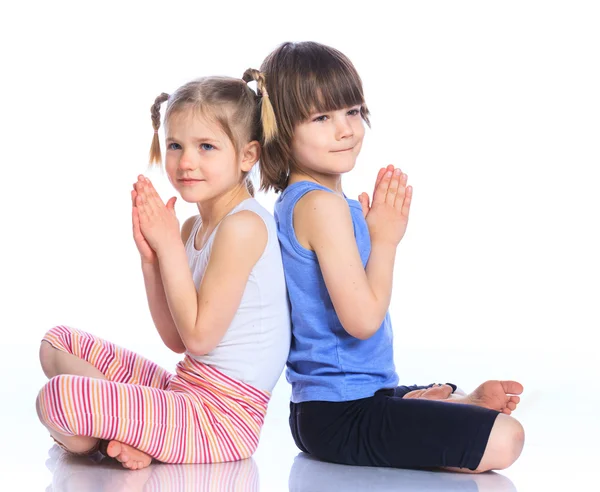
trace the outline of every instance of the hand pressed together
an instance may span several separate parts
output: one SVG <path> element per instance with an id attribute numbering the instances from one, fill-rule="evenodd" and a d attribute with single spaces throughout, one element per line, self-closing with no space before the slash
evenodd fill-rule
<path id="1" fill-rule="evenodd" d="M 134 240 L 142 257 L 142 261 L 149 262 L 156 262 L 156 257 L 166 250 L 174 243 L 181 242 L 179 222 L 176 216 L 174 208 L 176 198 L 172 197 L 165 206 L 161 199 L 148 178 L 140 175 L 132 192 L 132 216 Z"/>
<path id="2" fill-rule="evenodd" d="M 390 165 L 379 170 L 375 185 L 372 202 L 370 205 L 368 193 L 362 193 L 359 198 L 369 230 L 372 242 L 382 242 L 397 246 L 406 232 L 412 197 L 412 187 L 407 185 L 407 175 Z"/>

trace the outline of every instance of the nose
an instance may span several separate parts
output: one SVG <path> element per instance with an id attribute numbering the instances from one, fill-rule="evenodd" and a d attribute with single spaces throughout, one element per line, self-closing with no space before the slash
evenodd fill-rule
<path id="1" fill-rule="evenodd" d="M 345 116 L 338 119 L 336 123 L 336 139 L 339 140 L 350 138 L 354 135 L 354 132 L 350 121 L 347 116 Z"/>
<path id="2" fill-rule="evenodd" d="M 190 155 L 186 152 L 182 152 L 181 155 L 180 160 L 179 158 L 178 168 L 183 171 L 192 170 L 196 167 L 193 159 L 191 155 Z"/>

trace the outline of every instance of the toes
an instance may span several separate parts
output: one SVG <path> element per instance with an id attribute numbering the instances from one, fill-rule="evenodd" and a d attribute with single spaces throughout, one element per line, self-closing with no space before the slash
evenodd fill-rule
<path id="1" fill-rule="evenodd" d="M 515 410 L 517 405 L 514 402 L 510 401 L 507 404 L 507 409 L 508 407 L 511 411 L 514 410 Z"/>
<path id="2" fill-rule="evenodd" d="M 522 393 L 523 391 L 523 386 L 519 383 L 515 381 L 500 381 L 501 384 L 505 393 L 509 394 L 513 394 L 517 395 Z"/>
<path id="3" fill-rule="evenodd" d="M 518 396 L 511 396 L 509 401 L 514 402 L 516 404 L 518 404 L 520 401 L 520 397 Z"/>
<path id="4" fill-rule="evenodd" d="M 115 458 L 120 454 L 122 450 L 122 446 L 121 445 L 118 441 L 110 441 L 107 447 L 107 453 L 109 457 Z"/>
<path id="5" fill-rule="evenodd" d="M 425 390 L 414 390 L 407 393 L 403 396 L 404 399 L 419 398 L 422 396 Z"/>

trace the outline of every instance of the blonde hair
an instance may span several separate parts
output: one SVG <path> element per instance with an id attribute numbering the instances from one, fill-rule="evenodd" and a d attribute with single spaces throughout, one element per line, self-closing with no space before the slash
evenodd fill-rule
<path id="1" fill-rule="evenodd" d="M 193 110 L 198 112 L 209 119 L 216 121 L 229 138 L 238 154 L 246 143 L 253 141 L 262 142 L 263 134 L 259 106 L 259 97 L 243 80 L 226 77 L 205 77 L 190 82 L 177 89 L 173 94 L 161 93 L 151 107 L 151 117 L 154 133 L 149 156 L 150 165 L 161 165 L 162 161 L 158 131 L 160 127 L 160 108 L 163 102 L 168 101 L 164 119 L 165 126 L 172 116 L 186 110 Z M 254 196 L 254 187 L 248 173 L 244 173 L 244 178 L 250 194 Z"/>
<path id="2" fill-rule="evenodd" d="M 295 125 L 305 121 L 315 112 L 327 112 L 359 105 L 362 118 L 369 125 L 369 112 L 365 103 L 361 79 L 351 61 L 343 54 L 334 48 L 313 42 L 292 43 L 288 42 L 281 45 L 265 58 L 262 64 L 260 73 L 264 78 L 263 84 L 268 88 L 268 99 L 276 124 L 274 132 L 270 139 L 264 141 L 259 166 L 261 177 L 260 190 L 282 192 L 287 186 L 290 172 L 295 165 L 291 148 Z"/>

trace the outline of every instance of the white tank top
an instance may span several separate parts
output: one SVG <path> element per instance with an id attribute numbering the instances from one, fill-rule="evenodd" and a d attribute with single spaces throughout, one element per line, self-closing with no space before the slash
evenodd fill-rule
<path id="1" fill-rule="evenodd" d="M 188 355 L 196 360 L 213 367 L 233 378 L 251 385 L 258 389 L 271 392 L 282 372 L 289 352 L 291 339 L 291 326 L 289 306 L 276 224 L 272 215 L 255 198 L 248 198 L 232 209 L 227 216 L 243 210 L 252 211 L 262 218 L 267 228 L 268 238 L 264 252 L 252 269 L 238 309 L 222 340 L 210 353 L 200 356 Z M 201 216 L 197 217 L 185 246 L 188 261 L 196 288 L 199 288 L 209 260 L 218 224 L 201 250 L 197 250 L 194 245 L 196 235 L 201 225 Z"/>

